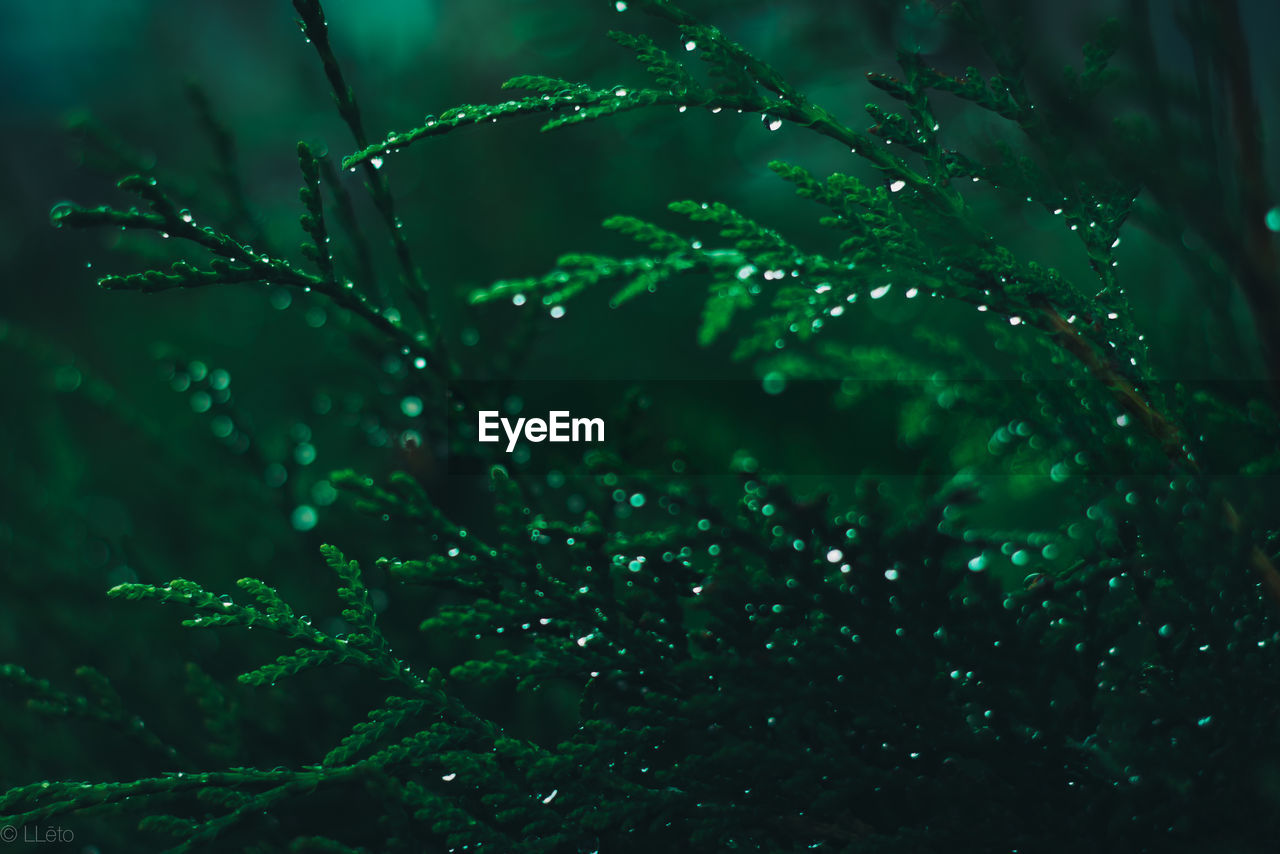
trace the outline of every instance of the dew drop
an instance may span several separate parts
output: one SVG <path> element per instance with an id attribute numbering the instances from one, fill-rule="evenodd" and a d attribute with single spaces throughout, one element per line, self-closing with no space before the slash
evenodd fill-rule
<path id="1" fill-rule="evenodd" d="M 316 459 L 317 453 L 315 446 L 308 442 L 302 442 L 297 445 L 294 450 L 294 459 L 300 465 L 304 466 L 309 465 Z"/>
<path id="2" fill-rule="evenodd" d="M 318 521 L 318 515 L 314 508 L 308 505 L 299 505 L 293 512 L 291 516 L 291 523 L 294 529 L 298 531 L 308 531 L 313 529 L 316 525 Z"/>

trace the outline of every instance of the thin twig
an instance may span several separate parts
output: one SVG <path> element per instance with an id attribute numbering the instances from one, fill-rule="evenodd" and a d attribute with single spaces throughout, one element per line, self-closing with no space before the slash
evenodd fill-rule
<path id="1" fill-rule="evenodd" d="M 445 373 L 452 376 L 456 371 L 447 351 L 441 328 L 430 303 L 428 288 L 412 258 L 386 177 L 371 159 L 362 163 L 374 203 L 388 229 L 405 284 L 406 292 L 421 317 L 429 338 L 428 348 L 436 359 L 446 366 Z M 293 0 L 304 34 L 316 49 L 333 92 L 339 114 L 347 125 L 358 147 L 364 150 L 369 144 L 354 92 L 346 82 L 328 38 L 327 24 L 319 0 Z"/>

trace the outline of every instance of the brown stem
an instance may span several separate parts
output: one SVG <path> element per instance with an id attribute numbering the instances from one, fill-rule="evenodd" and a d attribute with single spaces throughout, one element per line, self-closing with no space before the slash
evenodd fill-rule
<path id="1" fill-rule="evenodd" d="M 1083 363 L 1093 376 L 1103 382 L 1123 408 L 1138 420 L 1152 436 L 1156 438 L 1170 461 L 1198 473 L 1199 466 L 1189 454 L 1175 425 L 1149 403 L 1135 386 L 1099 356 L 1096 350 L 1047 302 L 1041 301 L 1037 306 L 1045 318 L 1056 341 Z M 1265 592 L 1280 607 L 1280 573 L 1260 546 L 1252 544 L 1249 556 L 1250 567 L 1259 577 Z M 1227 528 L 1235 535 L 1243 534 L 1244 524 L 1230 500 L 1223 498 L 1222 509 Z"/>
<path id="2" fill-rule="evenodd" d="M 1132 383 L 1101 358 L 1095 348 L 1048 302 L 1041 300 L 1035 304 L 1046 320 L 1056 342 L 1083 363 L 1091 375 L 1103 382 L 1123 408 L 1138 421 L 1160 444 L 1167 457 L 1177 465 L 1185 465 L 1198 472 L 1198 466 L 1188 454 L 1178 429 L 1171 421 L 1149 403 Z"/>

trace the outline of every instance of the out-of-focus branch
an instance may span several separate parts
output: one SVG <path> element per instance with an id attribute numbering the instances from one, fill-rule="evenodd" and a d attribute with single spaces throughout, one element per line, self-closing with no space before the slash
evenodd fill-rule
<path id="1" fill-rule="evenodd" d="M 1215 17 L 1219 31 L 1217 60 L 1221 67 L 1230 108 L 1231 128 L 1236 149 L 1236 179 L 1242 216 L 1241 252 L 1228 257 L 1251 311 L 1268 371 L 1275 405 L 1280 406 L 1280 260 L 1265 221 L 1268 204 L 1268 187 L 1263 155 L 1263 128 L 1253 84 L 1248 45 L 1236 0 L 1213 0 L 1205 3 Z"/>

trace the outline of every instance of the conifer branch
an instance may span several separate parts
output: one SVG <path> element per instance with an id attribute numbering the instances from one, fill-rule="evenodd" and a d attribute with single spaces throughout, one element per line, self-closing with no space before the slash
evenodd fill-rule
<path id="1" fill-rule="evenodd" d="M 911 169 L 904 159 L 849 128 L 806 98 L 771 67 L 667 0 L 642 0 L 641 9 L 675 24 L 713 64 L 725 56 L 749 78 L 718 94 L 730 94 L 740 109 L 761 108 L 748 89 L 757 85 L 779 97 L 766 114 L 806 127 L 846 145 L 895 182 L 894 190 L 927 200 L 952 223 L 961 239 L 978 248 L 980 270 L 961 272 L 987 297 L 993 296 L 993 268 L 1012 267 L 1006 253 L 991 248 L 993 238 L 979 225 L 951 180 L 956 166 L 944 167 L 931 112 L 922 89 L 932 85 L 952 91 L 1015 121 L 1033 139 L 1048 146 L 1048 127 L 1035 113 L 1021 73 L 1021 57 L 995 38 L 978 2 L 961 3 L 959 9 L 984 36 L 986 49 L 1002 75 L 989 88 L 970 79 L 950 78 L 924 65 L 915 55 L 901 54 L 906 80 L 873 75 L 872 83 L 910 105 L 913 122 L 909 128 L 900 118 L 872 109 L 879 121 L 873 132 L 925 156 L 929 174 Z M 1024 284 L 1036 270 L 1028 266 L 1031 275 L 997 276 L 1012 304 L 1004 309 L 1011 322 L 1027 322 L 1050 333 L 1053 339 L 1104 383 L 1122 409 L 1132 413 L 1173 462 L 1198 468 L 1169 419 L 1141 395 L 1137 376 L 1128 376 L 1111 355 L 1099 355 L 1099 345 L 1087 341 L 1061 313 L 1063 296 L 1070 299 L 1068 311 L 1092 314 L 1094 309 L 1073 297 L 1077 290 L 1061 285 L 1037 291 Z M 652 258 L 623 263 L 587 256 L 562 256 L 557 269 L 544 278 L 500 283 L 472 296 L 473 303 L 528 289 L 544 290 L 559 285 L 543 301 L 555 304 L 600 279 L 627 274 L 634 282 L 613 299 L 651 289 L 667 276 L 698 265 L 681 266 L 674 255 L 662 262 Z M 1122 204 L 1106 218 L 1110 226 L 1099 231 L 1093 221 L 1083 234 L 1093 267 L 1105 284 L 1099 298 L 1115 291 L 1110 252 L 1136 192 L 1126 190 Z M 1116 48 L 1114 36 L 1086 49 L 1086 66 L 1075 84 L 1078 95 L 1093 95 L 1108 77 L 1107 61 Z M 750 305 L 750 297 L 740 286 L 716 287 L 701 337 L 710 342 L 733 309 Z M 1260 550 L 1250 561 L 1273 596 L 1280 592 L 1280 574 Z M 661 58 L 649 55 L 646 41 L 618 41 L 639 51 L 660 79 L 679 80 Z M 1253 99 L 1247 91 L 1237 93 L 1236 116 L 1247 124 Z M 821 195 L 815 183 L 783 169 L 785 178 L 799 179 L 803 194 Z M 819 263 L 809 265 L 818 277 L 838 279 L 839 273 Z M 1256 221 L 1270 252 L 1270 242 L 1259 216 Z M 1276 328 L 1280 330 L 1280 300 L 1276 301 Z M 954 294 L 985 305 L 992 301 Z M 1256 138 L 1256 122 L 1245 130 Z M 723 221 L 723 210 L 707 218 Z M 1239 520 L 1228 504 L 1227 518 Z M 580 85 L 574 92 L 591 92 Z M 768 330 L 758 340 L 770 338 Z"/>
<path id="2" fill-rule="evenodd" d="M 409 353 L 425 353 L 428 368 L 443 381 L 448 377 L 447 366 L 436 359 L 425 336 L 409 331 L 393 313 L 375 308 L 365 295 L 356 292 L 352 282 L 338 283 L 335 278 L 308 274 L 282 258 L 273 258 L 236 239 L 209 226 L 199 226 L 190 211 L 180 210 L 160 188 L 155 178 L 133 175 L 118 181 L 118 187 L 138 195 L 147 203 L 149 210 L 119 209 L 104 205 L 91 208 L 72 203 L 60 203 L 49 213 L 53 226 L 90 227 L 113 226 L 152 231 L 163 237 L 183 239 L 214 254 L 207 267 L 198 267 L 185 260 L 174 262 L 167 271 L 154 269 L 123 275 L 108 275 L 99 279 L 99 285 L 107 289 L 149 292 L 240 283 L 258 283 L 287 286 L 324 295 L 340 308 L 358 317 Z M 311 189 L 304 198 L 309 210 L 303 227 L 324 229 L 319 193 Z M 321 231 L 320 245 L 327 247 L 327 230 Z M 331 261 L 325 269 L 332 274 Z"/>
<path id="3" fill-rule="evenodd" d="M 487 733 L 493 731 L 493 725 L 477 716 L 456 698 L 443 690 L 443 676 L 433 668 L 424 679 L 393 653 L 381 631 L 376 628 L 356 562 L 348 562 L 336 548 L 326 545 L 321 548 L 326 561 L 346 584 L 337 591 L 348 607 L 342 614 L 356 629 L 345 636 L 330 635 L 314 627 L 309 617 L 299 617 L 274 588 L 259 579 L 241 578 L 236 585 L 257 600 L 257 605 L 236 604 L 229 595 L 218 596 L 185 579 L 175 579 L 162 586 L 138 583 L 119 584 L 108 591 L 109 597 L 180 604 L 196 609 L 199 615 L 182 621 L 185 627 L 208 628 L 227 626 L 260 627 L 308 645 L 240 676 L 240 681 L 258 686 L 320 666 L 349 665 L 373 673 L 382 679 L 397 682 L 457 723 Z"/>
<path id="4" fill-rule="evenodd" d="M 0 796 L 0 821 L 16 825 L 44 822 L 65 815 L 103 811 L 131 800 L 142 801 L 180 797 L 189 792 L 225 790 L 240 792 L 266 786 L 265 791 L 243 793 L 240 804 L 228 814 L 201 822 L 191 822 L 188 826 L 193 835 L 170 852 L 187 852 L 197 844 L 210 841 L 252 812 L 260 812 L 285 795 L 312 791 L 320 786 L 345 783 L 368 773 L 368 764 L 358 763 L 335 768 L 313 766 L 296 769 L 263 770 L 244 768 L 194 773 L 178 772 L 126 782 L 95 783 L 67 781 L 38 783 L 11 789 Z"/>
<path id="5" fill-rule="evenodd" d="M 20 691 L 28 695 L 27 707 L 50 717 L 82 718 L 104 724 L 168 760 L 188 764 L 177 748 L 161 740 L 141 717 L 128 713 L 121 698 L 104 674 L 91 667 L 83 665 L 74 672 L 84 685 L 85 693 L 78 695 L 59 690 L 47 681 L 29 675 L 24 668 L 11 664 L 0 665 L 0 681 L 7 682 Z"/>
<path id="6" fill-rule="evenodd" d="M 320 172 L 323 182 L 328 188 L 332 197 L 338 222 L 351 243 L 355 256 L 357 279 L 384 301 L 386 296 L 374 273 L 371 250 L 363 230 L 359 225 L 350 196 L 343 185 L 329 155 L 318 157 Z"/>
<path id="7" fill-rule="evenodd" d="M 333 259 L 329 245 L 330 239 L 325 223 L 323 203 L 320 192 L 320 170 L 318 160 L 305 143 L 301 141 L 298 146 L 299 163 L 305 182 L 299 196 L 307 211 L 301 217 L 302 228 L 312 239 L 312 243 L 303 245 L 302 252 L 318 265 L 321 278 L 325 285 L 336 290 L 339 286 L 334 274 Z"/>
<path id="8" fill-rule="evenodd" d="M 201 125 L 214 149 L 215 178 L 222 186 L 230 208 L 232 226 L 238 225 L 244 229 L 249 243 L 262 245 L 262 233 L 250 208 L 242 181 L 238 155 L 232 133 L 215 114 L 208 95 L 202 87 L 193 82 L 187 82 L 186 93 L 195 110 Z"/>
<path id="9" fill-rule="evenodd" d="M 452 377 L 457 369 L 449 356 L 442 328 L 430 301 L 429 289 L 412 257 L 386 176 L 378 170 L 380 163 L 364 162 L 366 179 L 374 204 L 386 226 L 402 273 L 406 293 L 420 316 L 428 335 L 427 347 L 431 353 L 431 361 L 439 362 L 443 376 Z M 346 82 L 329 40 L 327 23 L 319 0 L 294 0 L 294 7 L 300 17 L 299 22 L 305 36 L 315 47 L 333 92 L 339 114 L 347 125 L 358 147 L 365 148 L 368 142 L 354 92 Z"/>

